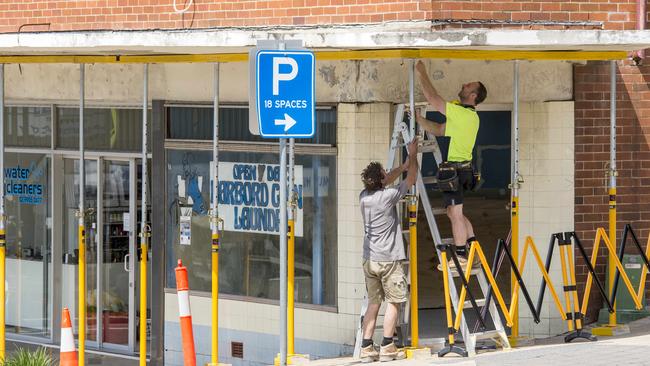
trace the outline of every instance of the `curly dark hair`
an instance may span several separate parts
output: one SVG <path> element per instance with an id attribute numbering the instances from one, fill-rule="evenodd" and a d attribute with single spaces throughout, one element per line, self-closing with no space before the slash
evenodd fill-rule
<path id="1" fill-rule="evenodd" d="M 383 184 L 382 181 L 384 177 L 383 174 L 383 168 L 380 162 L 373 161 L 363 170 L 361 174 L 361 178 L 366 190 L 373 192 L 383 188 Z"/>

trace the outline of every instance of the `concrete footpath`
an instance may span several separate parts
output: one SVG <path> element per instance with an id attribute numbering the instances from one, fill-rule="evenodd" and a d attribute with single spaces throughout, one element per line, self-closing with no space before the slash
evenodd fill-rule
<path id="1" fill-rule="evenodd" d="M 650 365 L 650 318 L 645 318 L 628 324 L 630 329 L 630 333 L 613 337 L 599 337 L 598 341 L 592 342 L 577 340 L 572 343 L 566 344 L 560 336 L 535 341 L 536 345 L 518 348 L 507 351 L 497 351 L 481 353 L 472 358 L 462 358 L 451 354 L 443 358 L 433 357 L 416 360 L 405 360 L 381 363 L 377 362 L 363 365 L 402 366 L 441 365 L 474 366 L 545 366 L 576 365 L 583 366 Z M 309 365 L 325 366 L 344 365 L 362 365 L 361 363 L 351 358 L 334 359 L 311 361 Z"/>

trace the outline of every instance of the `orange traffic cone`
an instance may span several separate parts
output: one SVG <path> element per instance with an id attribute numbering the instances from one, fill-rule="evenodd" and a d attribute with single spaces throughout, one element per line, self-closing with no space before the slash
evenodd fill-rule
<path id="1" fill-rule="evenodd" d="M 175 269 L 176 276 L 177 292 L 179 307 L 180 326 L 181 330 L 182 341 L 184 361 L 184 366 L 196 366 L 195 346 L 194 344 L 191 313 L 189 299 L 189 288 L 187 268 L 182 265 L 182 262 L 179 258 L 178 265 Z"/>
<path id="2" fill-rule="evenodd" d="M 64 308 L 62 312 L 61 325 L 61 337 L 60 352 L 60 366 L 78 366 L 77 354 L 75 349 L 75 345 L 73 331 L 71 323 L 70 316 L 68 308 Z"/>

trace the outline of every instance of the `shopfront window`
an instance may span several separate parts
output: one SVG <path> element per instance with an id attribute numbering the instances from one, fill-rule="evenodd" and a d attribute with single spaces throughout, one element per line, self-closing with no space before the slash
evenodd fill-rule
<path id="1" fill-rule="evenodd" d="M 92 108 L 86 108 L 84 112 L 84 138 L 85 148 L 91 150 L 126 151 L 140 151 L 142 147 L 142 109 Z M 79 149 L 79 108 L 57 108 L 57 147 L 65 149 Z"/>
<path id="2" fill-rule="evenodd" d="M 5 137 L 7 146 L 32 147 L 44 147 L 49 148 L 51 144 L 52 129 L 51 128 L 51 108 L 47 107 L 5 107 Z"/>
<path id="3" fill-rule="evenodd" d="M 219 215 L 224 221 L 224 231 L 220 239 L 219 279 L 220 293 L 277 300 L 279 296 L 279 156 L 275 149 L 268 152 L 256 151 L 259 145 L 243 144 L 234 151 L 219 151 Z M 336 200 L 336 153 L 309 153 L 309 147 L 303 145 L 302 153 L 296 155 L 296 184 L 298 195 L 295 250 L 296 302 L 309 304 L 336 305 L 336 247 L 337 233 Z M 209 292 L 211 288 L 211 264 L 210 255 L 211 235 L 208 211 L 210 207 L 210 164 L 213 154 L 209 151 L 167 149 L 167 162 L 166 203 L 167 287 L 175 288 L 174 269 L 179 258 L 191 269 L 189 281 L 192 290 Z M 178 114 L 197 115 L 202 108 Z M 237 132 L 225 130 L 223 135 L 235 136 Z M 331 126 L 335 126 L 335 111 L 332 118 Z M 248 133 L 247 121 L 244 129 Z M 248 111 L 240 116 L 248 116 Z"/>
<path id="4" fill-rule="evenodd" d="M 52 254 L 51 250 L 50 181 L 50 157 L 44 154 L 5 153 L 5 198 L 7 217 L 6 237 L 7 241 L 6 258 L 6 331 L 30 336 L 49 337 L 51 333 L 51 313 L 50 309 L 51 299 L 50 283 L 52 274 L 51 269 Z"/>

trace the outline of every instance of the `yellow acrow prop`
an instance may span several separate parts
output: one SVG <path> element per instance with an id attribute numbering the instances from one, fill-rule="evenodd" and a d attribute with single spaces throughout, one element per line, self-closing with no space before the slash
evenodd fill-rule
<path id="1" fill-rule="evenodd" d="M 566 313 L 556 292 L 552 282 L 548 273 L 546 270 L 540 255 L 532 237 L 528 236 L 527 235 L 520 262 L 517 265 L 520 273 L 523 273 L 526 263 L 528 248 L 532 251 L 537 263 L 538 267 L 544 278 L 551 293 L 558 311 L 563 320 L 567 321 Z M 514 285 L 511 299 L 511 304 L 509 314 L 514 320 L 515 305 L 518 301 L 519 295 L 519 284 L 517 281 Z"/>
<path id="2" fill-rule="evenodd" d="M 642 307 L 641 301 L 642 297 L 639 297 L 634 289 L 618 257 L 615 252 L 615 249 L 609 239 L 607 234 L 603 228 L 598 228 L 594 242 L 591 259 L 592 266 L 595 267 L 597 259 L 598 249 L 599 249 L 601 240 L 604 242 L 610 254 L 614 254 L 613 256 L 614 262 L 620 273 L 621 278 L 622 278 L 629 293 L 634 301 L 636 309 L 640 310 Z M 588 274 L 582 305 L 581 313 L 585 314 L 587 310 L 589 297 L 592 283 L 593 281 L 593 277 L 591 273 Z"/>

